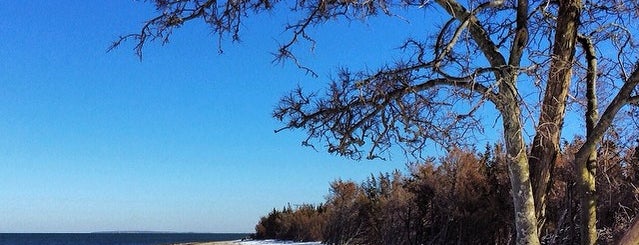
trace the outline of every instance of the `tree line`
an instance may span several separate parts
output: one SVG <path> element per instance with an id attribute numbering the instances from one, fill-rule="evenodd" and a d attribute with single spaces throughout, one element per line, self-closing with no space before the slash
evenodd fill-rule
<path id="1" fill-rule="evenodd" d="M 322 241 L 327 244 L 513 244 L 516 238 L 514 213 L 507 211 L 513 208 L 506 156 L 501 145 L 488 146 L 482 151 L 465 148 L 454 148 L 445 156 L 409 166 L 406 173 L 398 171 L 373 175 L 361 183 L 336 179 L 330 185 L 330 191 L 323 204 L 304 204 L 293 207 L 289 204 L 280 210 L 274 209 L 257 223 L 255 237 L 259 239 L 276 239 L 302 241 Z M 599 150 L 596 179 L 599 202 L 597 209 L 599 219 L 597 232 L 600 244 L 616 244 L 631 224 L 632 218 L 639 213 L 639 152 L 636 146 L 628 148 L 609 140 L 605 142 Z M 573 244 L 580 239 L 580 208 L 576 184 L 574 157 L 583 141 L 579 138 L 572 142 L 564 142 L 554 174 L 554 181 L 548 196 L 547 218 L 540 241 L 545 244 Z"/>

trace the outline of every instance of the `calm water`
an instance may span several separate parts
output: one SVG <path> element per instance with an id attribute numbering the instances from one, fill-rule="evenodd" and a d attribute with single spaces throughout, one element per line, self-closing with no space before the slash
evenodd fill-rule
<path id="1" fill-rule="evenodd" d="M 0 233 L 0 245 L 95 245 L 152 245 L 194 242 L 222 241 L 231 240 L 236 240 L 247 237 L 250 234 L 197 233 Z"/>

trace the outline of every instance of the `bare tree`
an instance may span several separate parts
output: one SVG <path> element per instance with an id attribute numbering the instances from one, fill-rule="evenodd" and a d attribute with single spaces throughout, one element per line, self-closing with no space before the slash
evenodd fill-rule
<path id="1" fill-rule="evenodd" d="M 529 159 L 531 168 L 536 211 L 539 222 L 540 230 L 545 222 L 545 200 L 550 187 L 551 174 L 559 153 L 559 143 L 565 114 L 566 100 L 571 82 L 577 32 L 582 4 L 580 0 L 559 1 L 555 29 L 555 35 L 547 81 L 537 127 Z"/>
<path id="2" fill-rule="evenodd" d="M 384 157 L 392 146 L 399 146 L 410 156 L 419 158 L 428 144 L 434 142 L 446 147 L 467 143 L 466 137 L 482 131 L 485 124 L 477 114 L 479 108 L 492 104 L 502 125 L 514 205 L 517 244 L 539 244 L 539 236 L 544 223 L 545 198 L 552 180 L 552 170 L 559 153 L 559 142 L 570 99 L 584 96 L 570 93 L 584 83 L 573 83 L 584 70 L 587 75 L 588 92 L 586 96 L 588 112 L 586 141 L 574 159 L 581 170 L 579 183 L 582 199 L 582 222 L 582 242 L 587 245 L 596 242 L 594 178 L 594 168 L 587 164 L 595 159 L 596 146 L 624 106 L 638 103 L 637 87 L 639 70 L 633 65 L 638 57 L 632 33 L 636 30 L 637 1 L 582 1 L 470 0 L 406 0 L 402 1 L 366 0 L 300 0 L 289 3 L 265 0 L 154 0 L 159 15 L 148 20 L 138 33 L 123 36 L 110 47 L 118 47 L 122 41 L 133 39 L 137 42 L 135 49 L 140 58 L 146 41 L 160 40 L 166 42 L 175 28 L 193 19 L 203 19 L 221 39 L 230 35 L 232 40 L 239 40 L 242 19 L 253 13 L 271 10 L 279 5 L 305 14 L 299 19 L 284 26 L 293 35 L 278 48 L 276 60 L 290 59 L 299 67 L 314 75 L 313 71 L 299 62 L 290 48 L 301 40 L 315 42 L 306 30 L 314 26 L 340 18 L 353 19 L 382 14 L 394 16 L 393 11 L 401 7 L 424 11 L 443 10 L 449 19 L 431 31 L 431 36 L 425 40 L 407 39 L 401 46 L 410 58 L 382 66 L 376 70 L 353 71 L 342 69 L 324 94 L 305 92 L 300 88 L 283 97 L 273 115 L 285 123 L 284 129 L 305 129 L 308 136 L 303 142 L 307 145 L 325 144 L 329 152 L 356 159 Z M 525 141 L 526 119 L 530 119 L 538 115 L 530 155 Z M 614 99 L 599 104 L 593 90 L 597 86 L 606 88 Z M 588 65 L 583 69 L 575 59 L 586 54 Z M 608 74 L 597 77 L 598 65 L 607 67 Z M 598 120 L 596 110 L 602 104 L 608 105 Z M 522 95 L 523 91 L 539 96 L 538 101 Z M 576 49 L 578 39 L 584 48 Z"/>

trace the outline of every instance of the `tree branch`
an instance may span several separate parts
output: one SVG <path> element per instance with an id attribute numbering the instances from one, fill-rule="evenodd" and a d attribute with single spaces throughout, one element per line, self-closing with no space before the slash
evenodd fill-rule
<path id="1" fill-rule="evenodd" d="M 468 21 L 469 31 L 473 39 L 478 45 L 484 55 L 491 65 L 493 67 L 503 67 L 507 65 L 505 59 L 491 39 L 487 32 L 480 24 L 476 16 L 469 12 L 455 0 L 435 0 L 440 5 L 454 18 L 462 22 Z"/>
<path id="2" fill-rule="evenodd" d="M 383 152 L 390 146 L 391 142 L 401 142 L 410 146 L 407 152 L 412 152 L 423 147 L 425 138 L 444 144 L 443 138 L 450 142 L 454 142 L 451 132 L 456 130 L 467 131 L 470 127 L 457 127 L 458 123 L 469 119 L 481 104 L 476 104 L 467 114 L 454 116 L 446 109 L 438 109 L 442 106 L 448 107 L 453 105 L 446 102 L 437 102 L 438 87 L 453 87 L 489 100 L 494 101 L 497 95 L 492 89 L 474 81 L 479 74 L 494 72 L 491 68 L 477 69 L 473 74 L 462 77 L 446 77 L 430 79 L 418 84 L 409 84 L 419 78 L 413 74 L 427 67 L 427 63 L 405 67 L 401 66 L 395 69 L 383 70 L 362 79 L 351 79 L 350 73 L 343 71 L 340 76 L 341 83 L 333 83 L 325 99 L 315 100 L 313 95 L 306 96 L 298 89 L 280 101 L 280 105 L 274 112 L 273 116 L 282 121 L 286 118 L 287 124 L 276 133 L 285 129 L 302 128 L 308 130 L 309 137 L 302 144 L 309 145 L 310 138 L 317 138 L 328 143 L 328 151 L 357 159 L 361 157 L 359 148 L 368 143 L 369 149 L 366 158 L 377 158 L 376 150 Z M 446 126 L 439 127 L 435 123 Z"/>
<path id="3" fill-rule="evenodd" d="M 589 135 L 594 128 L 598 117 L 597 106 L 596 86 L 597 76 L 597 59 L 594 46 L 590 38 L 586 36 L 579 34 L 577 40 L 582 46 L 585 52 L 588 66 L 587 71 L 586 77 L 587 87 L 587 104 L 586 123 L 586 127 L 587 135 Z"/>
<path id="4" fill-rule="evenodd" d="M 518 0 L 517 3 L 517 10 L 515 38 L 513 39 L 513 43 L 511 47 L 509 60 L 508 65 L 515 67 L 519 67 L 524 49 L 526 47 L 528 40 L 528 1 L 524 0 Z"/>
<path id="5" fill-rule="evenodd" d="M 639 65 L 636 65 L 634 70 L 631 74 L 628 79 L 620 89 L 601 116 L 593 130 L 591 136 L 586 138 L 586 140 L 583 145 L 577 153 L 575 157 L 587 157 L 589 152 L 593 150 L 598 142 L 600 141 L 607 129 L 611 126 L 614 119 L 620 109 L 625 105 L 635 100 L 631 95 L 633 91 L 639 83 Z"/>

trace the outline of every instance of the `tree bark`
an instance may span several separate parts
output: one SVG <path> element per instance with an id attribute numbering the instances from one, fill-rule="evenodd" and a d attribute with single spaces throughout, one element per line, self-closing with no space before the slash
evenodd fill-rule
<path id="1" fill-rule="evenodd" d="M 592 158 L 592 153 L 596 151 L 596 146 L 601 140 L 607 129 L 611 126 L 614 119 L 621 108 L 630 102 L 632 92 L 636 88 L 639 83 L 639 66 L 637 66 L 633 72 L 603 113 L 595 125 L 591 128 L 583 145 L 575 155 L 575 163 L 577 167 L 577 179 L 578 193 L 580 197 L 581 211 L 580 216 L 582 225 L 581 228 L 582 244 L 595 244 L 597 236 L 596 232 L 596 200 L 594 167 L 590 161 Z"/>
<path id="2" fill-rule="evenodd" d="M 530 155 L 531 176 L 534 195 L 536 212 L 540 234 L 545 222 L 546 197 L 552 185 L 552 174 L 559 151 L 559 145 L 565 112 L 566 100 L 569 86 L 571 82 L 576 40 L 581 6 L 581 0 L 559 1 L 559 8 L 550 71 L 541 108 L 539 120 Z"/>
<path id="3" fill-rule="evenodd" d="M 581 212 L 580 211 L 581 227 L 580 232 L 581 240 L 581 244 L 595 244 L 597 240 L 596 221 L 596 208 L 597 204 L 596 199 L 596 183 L 595 179 L 597 166 L 597 153 L 596 148 L 592 148 L 589 154 L 586 164 L 578 164 L 577 172 L 585 185 L 581 187 L 581 193 L 587 193 L 580 198 Z M 588 65 L 586 79 L 587 85 L 586 98 L 587 96 L 586 125 L 586 138 L 593 137 L 593 133 L 598 119 L 598 113 L 597 108 L 598 100 L 596 94 L 597 68 L 597 60 L 594 47 L 591 41 L 587 37 L 579 36 L 578 40 L 584 48 Z"/>
<path id="4" fill-rule="evenodd" d="M 521 110 L 518 101 L 518 95 L 514 87 L 517 75 L 511 77 L 511 82 L 504 82 L 500 83 L 500 93 L 502 96 L 502 103 L 498 107 L 503 117 L 504 137 L 508 159 L 507 160 L 512 191 L 512 195 L 515 212 L 515 221 L 517 238 L 516 243 L 520 245 L 529 244 L 540 244 L 531 183 L 530 178 L 529 166 L 525 143 L 522 136 Z"/>
<path id="5" fill-rule="evenodd" d="M 637 216 L 632 226 L 626 232 L 622 238 L 619 243 L 619 245 L 634 245 L 639 244 L 639 216 Z"/>
<path id="6" fill-rule="evenodd" d="M 501 79 L 499 86 L 500 104 L 498 107 L 503 117 L 504 133 L 504 138 L 507 152 L 508 160 L 509 175 L 511 184 L 513 203 L 515 211 L 515 221 L 517 238 L 516 243 L 520 245 L 529 244 L 535 245 L 540 244 L 532 185 L 531 185 L 529 160 L 526 150 L 526 144 L 523 138 L 522 133 L 523 126 L 521 119 L 520 97 L 518 93 L 517 83 L 518 73 L 517 69 L 520 65 L 524 49 L 528 44 L 528 1 L 524 0 L 519 0 L 517 3 L 517 10 L 516 31 L 510 51 L 510 56 L 508 62 L 510 68 Z"/>
<path id="7" fill-rule="evenodd" d="M 454 0 L 436 0 L 438 4 L 459 21 L 468 24 L 469 33 L 493 68 L 502 68 L 495 72 L 495 77 L 498 81 L 499 93 L 497 98 L 490 100 L 495 104 L 503 118 L 504 137 L 508 158 L 509 175 L 511 184 L 515 215 L 516 235 L 517 233 L 516 243 L 521 245 L 528 244 L 536 245 L 540 244 L 531 183 L 529 165 L 526 147 L 522 134 L 521 110 L 518 91 L 516 84 L 520 62 L 523 53 L 523 49 L 527 46 L 528 38 L 527 20 L 528 16 L 528 1 L 524 0 L 517 1 L 517 24 L 515 36 L 511 48 L 508 63 L 495 44 L 491 41 L 490 37 L 475 16 Z"/>

